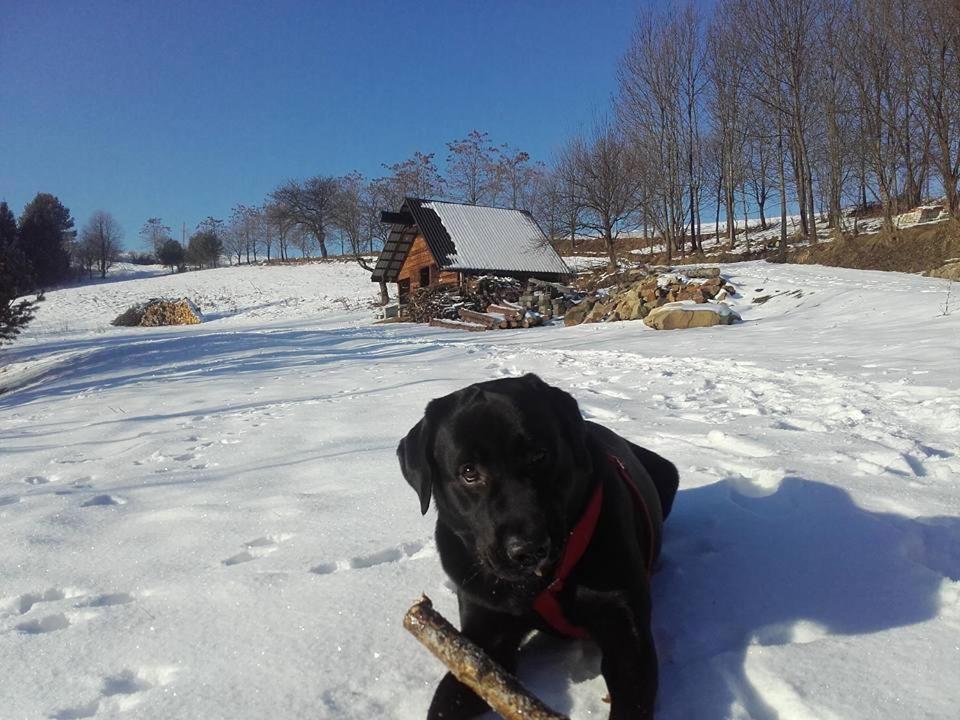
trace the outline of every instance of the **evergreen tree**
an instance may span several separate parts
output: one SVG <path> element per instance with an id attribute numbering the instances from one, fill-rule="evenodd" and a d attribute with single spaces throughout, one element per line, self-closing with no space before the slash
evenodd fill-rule
<path id="1" fill-rule="evenodd" d="M 36 303 L 25 299 L 17 302 L 17 299 L 30 282 L 29 264 L 18 246 L 18 235 L 15 219 L 6 202 L 0 202 L 0 343 L 12 340 L 33 317 Z"/>
<path id="2" fill-rule="evenodd" d="M 15 218 L 7 203 L 4 201 L 0 203 L 0 249 L 13 246 L 17 239 L 17 227 Z"/>
<path id="3" fill-rule="evenodd" d="M 73 234 L 74 221 L 68 209 L 62 205 L 56 197 L 48 193 L 38 193 L 34 199 L 27 205 L 20 219 L 19 234 L 19 245 L 33 269 L 33 280 L 37 287 L 44 288 L 63 282 L 68 277 L 70 264 L 69 241 Z"/>
<path id="4" fill-rule="evenodd" d="M 185 263 L 185 250 L 179 241 L 172 239 L 167 239 L 159 249 L 158 258 L 161 264 L 174 270 L 175 269 L 181 270 Z"/>

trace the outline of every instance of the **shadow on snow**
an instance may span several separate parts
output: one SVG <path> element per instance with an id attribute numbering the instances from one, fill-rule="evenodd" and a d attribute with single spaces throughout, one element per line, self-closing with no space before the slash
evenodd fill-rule
<path id="1" fill-rule="evenodd" d="M 937 616 L 942 579 L 960 580 L 960 517 L 910 518 L 860 509 L 843 489 L 798 477 L 786 477 L 775 493 L 762 496 L 743 495 L 726 481 L 680 492 L 666 527 L 663 554 L 653 584 L 654 629 L 661 663 L 657 718 L 720 718 L 746 715 L 755 720 L 776 720 L 780 714 L 764 700 L 762 689 L 755 688 L 746 673 L 746 653 L 750 646 L 772 646 L 811 641 L 829 635 L 862 635 L 915 624 Z M 599 675 L 600 655 L 592 644 L 535 636 L 524 651 L 520 675 L 553 707 L 568 714 L 573 704 L 566 691 L 568 678 L 576 682 Z"/>

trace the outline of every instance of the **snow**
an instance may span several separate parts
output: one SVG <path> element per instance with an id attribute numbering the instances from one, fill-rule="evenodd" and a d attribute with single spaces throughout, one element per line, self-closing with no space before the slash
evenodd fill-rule
<path id="1" fill-rule="evenodd" d="M 919 276 L 754 262 L 723 267 L 739 292 L 731 304 L 745 322 L 732 326 L 658 333 L 638 322 L 475 333 L 371 322 L 376 286 L 358 266 L 346 263 L 234 268 L 129 279 L 50 292 L 24 337 L 0 355 L 0 501 L 0 694 L 4 718 L 422 718 L 443 668 L 400 628 L 402 613 L 425 590 L 448 617 L 456 618 L 456 603 L 432 545 L 433 510 L 424 518 L 398 470 L 394 448 L 430 399 L 472 382 L 533 371 L 574 394 L 587 416 L 677 462 L 682 487 L 667 525 L 663 556 L 654 583 L 654 629 L 661 661 L 658 718 L 953 718 L 960 699 L 960 307 L 945 314 L 947 284 Z M 525 647 L 520 675 L 547 702 L 577 718 L 607 716 L 598 652 L 591 644 L 534 637 Z M 207 322 L 177 328 L 112 328 L 108 321 L 133 303 L 160 294 L 198 300 Z"/>

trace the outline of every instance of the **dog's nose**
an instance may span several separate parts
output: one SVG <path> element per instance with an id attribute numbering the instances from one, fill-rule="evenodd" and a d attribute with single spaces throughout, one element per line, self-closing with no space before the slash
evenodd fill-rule
<path id="1" fill-rule="evenodd" d="M 526 568 L 532 568 L 540 564 L 548 556 L 549 548 L 549 539 L 539 540 L 532 540 L 516 535 L 506 537 L 504 544 L 504 550 L 510 561 L 518 566 Z"/>

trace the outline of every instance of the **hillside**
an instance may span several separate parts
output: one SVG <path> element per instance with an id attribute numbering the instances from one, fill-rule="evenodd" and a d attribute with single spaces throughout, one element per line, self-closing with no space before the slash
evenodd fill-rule
<path id="1" fill-rule="evenodd" d="M 960 642 L 960 371 L 960 304 L 941 281 L 903 274 L 745 261 L 723 267 L 740 292 L 734 303 L 745 322 L 729 327 L 657 333 L 638 322 L 469 333 L 370 322 L 377 286 L 353 263 L 250 267 L 142 277 L 49 292 L 36 321 L 15 345 L 0 351 L 0 579 L 0 695 L 10 718 L 250 718 L 421 719 L 442 669 L 399 626 L 403 611 L 425 590 L 447 616 L 456 617 L 456 602 L 437 559 L 432 537 L 433 510 L 424 518 L 397 468 L 395 446 L 430 399 L 472 382 L 533 371 L 576 396 L 583 414 L 677 462 L 682 486 L 667 526 L 663 558 L 654 582 L 654 626 L 662 665 L 658 718 L 949 718 L 960 704 L 960 684 L 955 678 Z M 566 643 L 537 637 L 525 649 L 520 674 L 547 702 L 575 718 L 607 717 L 598 653 L 589 642 Z M 107 323 L 131 303 L 157 295 L 186 295 L 198 301 L 208 321 L 181 328 L 113 328 Z"/>

